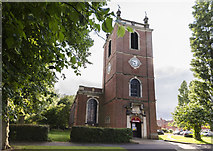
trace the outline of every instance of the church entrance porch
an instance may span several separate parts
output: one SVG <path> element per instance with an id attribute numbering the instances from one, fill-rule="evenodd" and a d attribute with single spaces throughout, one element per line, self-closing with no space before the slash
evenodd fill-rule
<path id="1" fill-rule="evenodd" d="M 143 138 L 147 138 L 147 133 L 146 116 L 143 108 L 143 104 L 141 103 L 130 103 L 130 106 L 125 107 L 127 108 L 127 128 L 131 128 L 131 129 L 133 133 L 133 137 Z"/>

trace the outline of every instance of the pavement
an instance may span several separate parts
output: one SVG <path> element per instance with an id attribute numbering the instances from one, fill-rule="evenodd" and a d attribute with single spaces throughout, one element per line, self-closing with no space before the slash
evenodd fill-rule
<path id="1" fill-rule="evenodd" d="M 126 149 L 129 151 L 140 151 L 146 151 L 144 150 L 151 151 L 159 150 L 166 151 L 181 151 L 185 150 L 202 151 L 213 151 L 213 145 L 207 145 L 189 144 L 185 144 L 173 142 L 169 142 L 161 140 L 153 140 L 145 139 L 135 138 L 131 140 L 131 143 L 119 144 L 98 144 L 92 143 L 94 144 L 88 143 L 82 143 L 64 142 L 16 142 L 12 142 L 11 145 L 24 146 L 22 145 L 35 146 L 37 145 L 42 146 L 97 146 L 116 147 L 121 147 Z"/>
<path id="2" fill-rule="evenodd" d="M 143 145 L 139 147 L 142 147 L 146 149 L 150 149 L 163 150 L 165 149 L 170 150 L 178 150 L 176 151 L 183 150 L 203 151 L 205 150 L 206 151 L 208 150 L 209 151 L 213 151 L 213 145 L 211 144 L 197 144 L 187 143 L 189 144 L 183 143 L 170 141 L 158 140 L 151 140 L 145 139 L 147 140 L 142 139 L 134 138 L 132 141 L 141 145 Z"/>

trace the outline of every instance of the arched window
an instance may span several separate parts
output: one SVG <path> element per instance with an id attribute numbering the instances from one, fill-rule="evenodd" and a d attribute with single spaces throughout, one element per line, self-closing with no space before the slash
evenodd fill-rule
<path id="1" fill-rule="evenodd" d="M 111 40 L 109 41 L 108 50 L 108 57 L 110 57 L 111 53 Z"/>
<path id="2" fill-rule="evenodd" d="M 132 79 L 130 82 L 130 96 L 137 97 L 141 97 L 141 85 L 140 81 L 136 79 Z"/>
<path id="3" fill-rule="evenodd" d="M 96 100 L 94 99 L 90 99 L 89 101 L 88 99 L 87 106 L 87 124 L 96 124 L 97 122 L 97 108 L 98 104 Z"/>
<path id="4" fill-rule="evenodd" d="M 138 49 L 138 35 L 135 31 L 134 33 L 131 33 L 131 48 L 134 49 Z"/>

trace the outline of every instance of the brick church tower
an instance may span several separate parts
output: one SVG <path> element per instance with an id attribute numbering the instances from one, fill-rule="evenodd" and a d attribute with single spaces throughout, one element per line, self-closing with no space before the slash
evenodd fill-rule
<path id="1" fill-rule="evenodd" d="M 126 31 L 124 37 L 118 37 L 117 35 L 118 25 L 116 25 L 112 34 L 108 35 L 106 42 L 104 46 L 104 57 L 103 80 L 103 87 L 104 101 L 102 102 L 101 115 L 103 120 L 104 126 L 111 127 L 126 128 L 132 128 L 134 135 L 140 137 L 147 138 L 156 138 L 157 136 L 156 129 L 157 131 L 156 116 L 156 102 L 155 98 L 154 77 L 153 63 L 152 40 L 152 32 L 153 30 L 149 28 L 147 16 L 144 20 L 144 24 L 139 23 L 123 19 L 120 16 L 121 12 L 118 10 L 117 15 L 118 24 L 121 24 L 125 26 L 129 26 L 135 31 L 132 33 Z"/>
<path id="2" fill-rule="evenodd" d="M 152 29 L 149 28 L 148 19 L 146 16 L 143 24 L 121 18 L 120 14 L 122 13 L 118 9 L 117 16 L 117 22 L 112 33 L 108 35 L 104 47 L 103 79 L 103 89 L 92 88 L 80 86 L 76 96 L 75 101 L 71 108 L 71 115 L 70 117 L 71 125 L 95 125 L 104 127 L 125 128 L 131 128 L 133 132 L 133 136 L 143 138 L 149 138 L 154 139 L 158 138 L 157 132 L 156 113 L 156 106 L 154 80 L 153 60 L 152 43 Z M 131 27 L 134 31 L 132 33 L 126 31 L 124 37 L 117 37 L 118 24 Z"/>

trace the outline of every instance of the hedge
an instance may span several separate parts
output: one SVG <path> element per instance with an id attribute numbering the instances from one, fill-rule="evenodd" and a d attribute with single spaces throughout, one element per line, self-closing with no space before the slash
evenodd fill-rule
<path id="1" fill-rule="evenodd" d="M 125 143 L 130 142 L 130 140 L 132 137 L 132 133 L 131 129 L 127 128 L 109 128 L 93 127 L 77 126 L 73 126 L 71 130 L 70 139 L 73 142 L 84 142 L 108 143 Z"/>
<path id="2" fill-rule="evenodd" d="M 21 124 L 10 124 L 10 128 L 9 139 L 11 141 L 46 141 L 48 140 L 48 136 L 49 126 L 47 125 L 37 125 Z"/>

